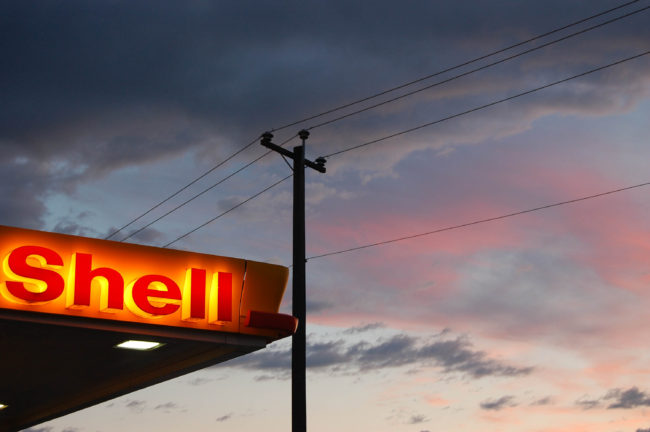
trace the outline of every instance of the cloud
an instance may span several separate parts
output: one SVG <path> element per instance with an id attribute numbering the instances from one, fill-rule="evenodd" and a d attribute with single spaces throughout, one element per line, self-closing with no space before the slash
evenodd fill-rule
<path id="1" fill-rule="evenodd" d="M 491 376 L 500 376 L 511 377 L 529 375 L 534 368 L 512 366 L 490 358 L 486 352 L 473 349 L 472 344 L 465 338 L 427 341 L 403 334 L 399 334 L 386 339 L 380 339 L 373 343 L 363 342 L 349 344 L 343 339 L 307 344 L 307 365 L 309 369 L 327 371 L 345 371 L 368 372 L 380 369 L 407 366 L 423 367 L 428 366 L 438 367 L 445 373 L 462 373 L 476 379 Z M 290 349 L 268 349 L 231 361 L 229 365 L 253 370 L 287 372 L 290 368 Z"/>
<path id="2" fill-rule="evenodd" d="M 510 366 L 489 358 L 485 352 L 472 349 L 472 345 L 464 338 L 460 338 L 422 343 L 416 339 L 402 334 L 380 342 L 373 346 L 363 342 L 352 346 L 347 350 L 346 357 L 356 358 L 361 370 L 378 369 L 386 367 L 395 367 L 420 363 L 428 364 L 430 363 L 440 367 L 446 372 L 463 372 L 475 378 L 480 378 L 486 376 L 511 376 L 526 375 L 532 372 L 532 368 L 523 368 Z"/>
<path id="3" fill-rule="evenodd" d="M 306 190 L 305 192 L 306 196 L 305 198 L 307 206 L 313 206 L 315 207 L 328 198 L 336 197 L 342 200 L 348 200 L 354 197 L 353 192 L 346 192 L 338 191 L 334 188 L 326 186 L 324 183 L 318 183 L 310 182 L 305 185 Z"/>
<path id="4" fill-rule="evenodd" d="M 532 406 L 545 406 L 549 405 L 553 403 L 553 398 L 549 396 L 535 401 L 530 404 Z"/>
<path id="5" fill-rule="evenodd" d="M 73 218 L 66 217 L 61 219 L 51 230 L 53 232 L 77 236 L 92 237 L 97 237 L 102 235 L 97 230 L 88 227 L 77 222 L 87 218 L 89 212 L 81 212 Z"/>
<path id="6" fill-rule="evenodd" d="M 506 407 L 513 407 L 518 405 L 513 401 L 515 397 L 511 396 L 504 396 L 495 400 L 491 400 L 485 401 L 480 404 L 481 409 L 486 410 L 498 411 Z"/>
<path id="7" fill-rule="evenodd" d="M 309 313 L 319 313 L 331 309 L 333 306 L 332 302 L 311 299 L 307 299 L 306 304 L 306 311 Z"/>
<path id="8" fill-rule="evenodd" d="M 171 1 L 157 2 L 155 16 L 148 1 L 133 5 L 123 1 L 104 3 L 75 0 L 43 8 L 37 15 L 23 1 L 0 4 L 1 39 L 15 41 L 3 51 L 0 116 L 0 164 L 3 186 L 0 190 L 0 218 L 5 224 L 41 228 L 48 213 L 44 200 L 56 193 L 71 194 L 78 186 L 128 167 L 137 167 L 193 153 L 202 159 L 220 160 L 260 131 L 291 121 L 307 113 L 315 113 L 454 64 L 461 60 L 511 43 L 512 35 L 546 31 L 540 18 L 550 12 L 532 3 L 517 9 L 517 14 L 535 16 L 524 25 L 520 15 L 514 20 L 515 12 L 438 3 L 414 3 L 396 10 L 389 1 L 374 1 L 372 11 L 356 2 L 344 8 L 292 2 L 282 7 L 266 3 L 250 9 L 236 4 L 195 3 L 185 8 Z M 322 128 L 310 140 L 324 153 L 440 117 L 494 95 L 538 84 L 539 79 L 600 63 L 644 44 L 649 30 L 638 20 L 630 20 L 622 30 L 609 36 L 604 49 L 602 38 L 584 36 L 580 54 L 549 49 L 510 64 L 508 69 L 497 69 L 429 92 L 340 123 L 336 129 Z M 443 149 L 516 133 L 528 128 L 536 119 L 556 113 L 597 115 L 627 110 L 648 93 L 648 75 L 626 65 L 523 103 L 505 120 L 486 122 L 476 118 L 436 128 L 435 136 L 418 136 L 401 142 L 391 154 L 369 148 L 363 154 L 337 163 L 356 169 L 361 177 L 370 178 L 393 167 L 411 153 L 424 149 Z M 322 183 L 308 183 L 308 201 L 314 206 L 334 199 L 350 202 L 349 185 Z M 558 0 L 550 2 L 580 13 L 581 4 L 568 6 Z M 270 16 L 281 31 L 265 32 Z M 392 23 L 390 32 L 380 25 L 388 15 Z M 363 167 L 357 167 L 357 157 L 370 161 Z M 436 52 L 436 56 L 413 55 L 424 52 Z"/>
<path id="9" fill-rule="evenodd" d="M 274 347 L 270 347 L 263 350 L 259 351 L 229 361 L 224 365 L 260 371 L 283 371 L 290 370 L 291 366 L 291 353 L 290 348 L 282 349 L 278 349 Z"/>
<path id="10" fill-rule="evenodd" d="M 434 406 L 441 406 L 446 407 L 450 406 L 451 402 L 448 400 L 442 397 L 435 395 L 431 395 L 433 396 L 426 397 L 425 400 L 427 404 Z"/>
<path id="11" fill-rule="evenodd" d="M 348 335 L 362 333 L 378 329 L 384 328 L 385 326 L 386 325 L 380 322 L 375 322 L 377 323 L 372 323 L 354 327 L 349 328 L 343 331 L 343 334 L 347 334 Z"/>
<path id="12" fill-rule="evenodd" d="M 426 421 L 428 421 L 428 419 L 426 416 L 417 414 L 419 415 L 413 415 L 409 418 L 408 423 L 409 424 L 417 424 L 422 423 Z"/>
<path id="13" fill-rule="evenodd" d="M 71 1 L 54 9 L 47 8 L 36 16 L 28 7 L 17 4 L 5 5 L 0 12 L 4 39 L 16 41 L 5 53 L 0 127 L 9 142 L 26 143 L 43 154 L 56 152 L 45 143 L 82 148 L 83 159 L 98 167 L 102 158 L 109 167 L 132 160 L 146 160 L 195 145 L 205 145 L 202 139 L 218 130 L 236 136 L 252 128 L 257 132 L 294 118 L 296 113 L 315 112 L 386 87 L 386 82 L 399 83 L 422 75 L 422 69 L 430 72 L 458 62 L 458 47 L 467 44 L 479 52 L 503 45 L 513 32 L 535 32 L 535 28 L 520 29 L 523 21 L 498 9 L 472 8 L 454 4 L 420 3 L 396 9 L 388 1 L 380 1 L 370 10 L 357 4 L 346 6 L 344 14 L 340 8 L 292 2 L 285 9 L 262 4 L 252 10 L 236 5 L 195 4 L 183 8 L 173 2 L 163 2 L 152 17 L 148 1 L 127 7 L 120 1 L 108 4 Z M 644 40 L 647 30 L 636 21 L 610 47 L 633 46 Z M 517 13 L 537 12 L 537 19 L 528 20 L 527 26 L 538 27 L 547 11 L 531 3 Z M 101 127 L 98 118 L 115 119 L 106 129 L 115 131 L 99 140 L 91 139 Z M 507 73 L 493 73 L 506 82 L 521 74 L 517 67 Z M 413 53 L 436 52 L 435 58 L 413 61 Z M 282 31 L 263 31 L 270 16 Z M 391 17 L 391 32 L 376 23 Z M 92 45 L 82 37 L 91 27 L 94 36 Z M 484 79 L 451 88 L 482 86 Z M 582 41 L 587 47 L 602 41 L 587 38 Z M 551 52 L 537 57 L 556 58 L 559 53 Z M 499 32 L 483 25 L 493 21 Z M 139 122 L 145 125 L 137 129 L 132 125 Z M 99 150 L 95 156 L 90 150 L 92 146 Z M 577 62 L 575 54 L 565 58 Z M 49 19 L 50 14 L 56 14 L 57 20 Z"/>
<path id="14" fill-rule="evenodd" d="M 125 406 L 129 409 L 137 413 L 142 413 L 145 409 L 147 405 L 147 402 L 143 400 L 126 400 L 125 402 Z"/>
<path id="15" fill-rule="evenodd" d="M 607 408 L 610 409 L 630 409 L 639 407 L 650 406 L 650 395 L 640 390 L 636 387 L 631 388 L 627 390 L 614 389 L 603 399 L 608 400 L 614 400 L 614 402 L 610 403 Z"/>
<path id="16" fill-rule="evenodd" d="M 216 421 L 219 422 L 223 422 L 229 420 L 233 417 L 233 413 L 229 413 L 227 414 L 217 418 Z"/>
<path id="17" fill-rule="evenodd" d="M 480 332 L 483 336 L 534 338 L 575 348 L 621 332 L 616 344 L 642 329 L 634 312 L 640 306 L 639 297 L 622 283 L 636 282 L 636 290 L 640 294 L 644 281 L 642 258 L 647 247 L 643 241 L 647 230 L 643 224 L 643 209 L 636 204 L 631 192 L 504 221 L 314 261 L 323 270 L 315 279 L 334 278 L 335 282 L 314 291 L 313 295 L 342 300 L 327 314 L 353 315 L 362 313 L 366 320 L 406 320 L 417 325 L 426 322 Z M 467 173 L 468 178 L 453 188 L 442 187 L 427 195 L 416 187 L 420 176 L 412 176 L 413 183 L 405 178 L 409 171 L 420 172 L 424 167 L 416 162 L 406 164 L 399 174 L 403 176 L 394 188 L 382 186 L 368 192 L 391 197 L 391 209 L 381 209 L 383 199 L 367 199 L 363 207 L 351 209 L 348 223 L 343 219 L 323 219 L 319 226 L 319 244 L 324 243 L 322 251 L 337 250 L 466 222 L 611 188 L 614 180 L 606 179 L 594 169 L 563 166 L 557 155 L 549 159 L 533 150 L 511 169 L 487 148 L 459 152 L 446 164 L 440 164 L 443 171 L 448 164 L 450 173 L 438 173 L 434 183 L 443 184 L 453 181 L 453 170 Z M 484 178 L 474 177 L 469 163 L 479 160 Z M 554 165 L 555 181 L 540 173 L 540 166 Z M 348 290 L 346 286 L 369 286 L 367 290 Z M 628 337 L 622 330 L 623 321 L 627 321 Z M 556 331 L 558 323 L 562 324 L 563 332 Z"/>
<path id="18" fill-rule="evenodd" d="M 53 183 L 57 183 L 56 175 L 51 174 L 45 165 L 24 159 L 0 163 L 0 218 L 2 224 L 29 228 L 38 228 L 42 226 L 46 208 L 44 200 Z"/>
<path id="19" fill-rule="evenodd" d="M 601 401 L 597 399 L 579 399 L 574 403 L 578 406 L 586 410 L 597 408 L 601 406 Z"/>
<path id="20" fill-rule="evenodd" d="M 188 381 L 189 384 L 193 386 L 198 386 L 203 385 L 209 383 L 213 381 L 213 379 L 208 378 L 196 377 L 198 378 L 194 378 Z"/>
<path id="21" fill-rule="evenodd" d="M 148 244 L 159 242 L 165 238 L 165 234 L 158 230 L 149 226 L 148 228 L 142 230 L 136 229 L 131 230 L 126 233 L 121 233 L 116 235 L 116 238 L 119 239 L 126 234 L 130 236 L 127 241 L 131 242 L 136 241 Z M 110 230 L 110 233 L 114 232 L 116 230 Z"/>
<path id="22" fill-rule="evenodd" d="M 456 371 L 465 372 L 474 377 L 478 378 L 491 375 L 496 376 L 517 376 L 530 374 L 534 370 L 530 367 L 517 367 L 506 365 L 496 360 L 488 358 L 486 352 L 472 350 L 471 345 L 468 341 L 462 338 L 458 338 L 454 340 L 435 342 L 421 348 L 420 354 L 435 361 L 442 366 L 447 371 Z"/>
<path id="23" fill-rule="evenodd" d="M 635 387 L 632 387 L 626 390 L 620 389 L 613 389 L 607 392 L 603 397 L 596 399 L 583 399 L 576 401 L 577 405 L 587 409 L 606 407 L 608 409 L 632 409 L 640 407 L 646 407 L 650 406 L 650 394 Z"/>
<path id="24" fill-rule="evenodd" d="M 166 413 L 169 413 L 180 408 L 179 407 L 176 403 L 173 402 L 167 402 L 167 403 L 156 405 L 153 410 L 160 410 Z"/>

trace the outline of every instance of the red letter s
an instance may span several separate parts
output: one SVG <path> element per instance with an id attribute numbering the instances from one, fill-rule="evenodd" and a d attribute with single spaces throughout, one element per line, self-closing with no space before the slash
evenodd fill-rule
<path id="1" fill-rule="evenodd" d="M 8 280 L 5 284 L 8 291 L 17 301 L 31 303 L 46 302 L 56 299 L 64 292 L 64 278 L 56 272 L 43 267 L 48 266 L 64 266 L 63 259 L 54 251 L 45 247 L 35 246 L 23 246 L 15 249 L 4 259 L 3 266 L 6 275 L 16 280 L 12 281 Z M 27 259 L 32 256 L 40 261 L 42 267 L 34 267 L 28 264 Z M 25 284 L 31 284 L 33 289 L 28 289 Z"/>

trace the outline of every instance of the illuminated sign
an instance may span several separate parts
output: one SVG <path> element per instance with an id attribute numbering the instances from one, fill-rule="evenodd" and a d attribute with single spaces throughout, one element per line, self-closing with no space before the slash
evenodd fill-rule
<path id="1" fill-rule="evenodd" d="M 292 331 L 295 327 L 295 320 L 290 316 L 277 314 L 288 277 L 288 268 L 279 266 L 240 259 L 202 254 L 0 226 L 0 258 L 3 262 L 0 277 L 0 308 L 122 321 L 262 335 L 277 335 L 277 330 Z"/>

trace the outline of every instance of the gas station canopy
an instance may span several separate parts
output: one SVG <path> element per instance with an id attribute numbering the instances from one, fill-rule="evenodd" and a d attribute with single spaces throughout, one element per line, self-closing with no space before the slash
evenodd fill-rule
<path id="1" fill-rule="evenodd" d="M 280 266 L 238 259 L 20 229 L 0 226 L 0 257 L 3 261 L 0 277 L 0 432 L 17 431 L 145 387 L 258 350 L 275 340 L 292 334 L 296 327 L 295 317 L 278 313 L 289 270 Z M 138 346 L 147 341 L 151 346 Z"/>

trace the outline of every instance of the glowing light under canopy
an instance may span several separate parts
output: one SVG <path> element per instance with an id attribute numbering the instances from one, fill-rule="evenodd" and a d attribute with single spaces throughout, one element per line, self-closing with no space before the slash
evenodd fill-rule
<path id="1" fill-rule="evenodd" d="M 163 345 L 158 342 L 147 341 L 131 340 L 130 339 L 115 346 L 117 348 L 136 350 L 145 351 L 156 349 Z"/>

